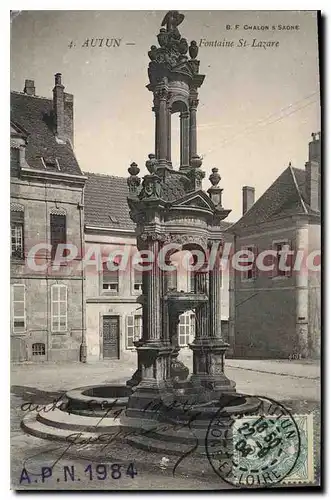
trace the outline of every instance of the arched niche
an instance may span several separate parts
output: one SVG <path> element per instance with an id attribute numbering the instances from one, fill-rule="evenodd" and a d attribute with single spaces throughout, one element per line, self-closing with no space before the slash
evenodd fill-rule
<path id="1" fill-rule="evenodd" d="M 168 136 L 167 157 L 168 161 L 173 160 L 174 165 L 184 166 L 189 164 L 189 108 L 187 100 L 185 97 L 179 96 L 175 96 L 169 100 L 168 109 L 168 114 L 167 118 L 168 122 Z M 171 115 L 178 115 L 179 126 L 176 126 L 175 119 L 177 119 Z M 173 154 L 176 149 L 178 154 Z"/>

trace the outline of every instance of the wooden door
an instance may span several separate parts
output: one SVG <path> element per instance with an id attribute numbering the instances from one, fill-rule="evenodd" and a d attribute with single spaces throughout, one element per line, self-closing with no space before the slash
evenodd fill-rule
<path id="1" fill-rule="evenodd" d="M 119 316 L 103 316 L 103 359 L 119 359 Z"/>

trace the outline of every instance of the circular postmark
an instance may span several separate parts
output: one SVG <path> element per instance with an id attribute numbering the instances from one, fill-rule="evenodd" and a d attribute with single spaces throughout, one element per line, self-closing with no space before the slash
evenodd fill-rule
<path id="1" fill-rule="evenodd" d="M 214 471 L 223 480 L 231 485 L 244 488 L 255 487 L 267 487 L 281 482 L 291 473 L 296 465 L 300 453 L 301 445 L 300 432 L 296 421 L 290 412 L 281 404 L 272 399 L 259 396 L 261 403 L 258 413 L 251 415 L 246 415 L 235 413 L 230 415 L 224 412 L 224 408 L 220 408 L 210 421 L 206 434 L 205 443 L 207 457 Z"/>

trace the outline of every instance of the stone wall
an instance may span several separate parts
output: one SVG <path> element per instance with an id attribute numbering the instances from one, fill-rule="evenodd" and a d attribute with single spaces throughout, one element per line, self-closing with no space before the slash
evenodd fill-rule
<path id="1" fill-rule="evenodd" d="M 273 277 L 271 273 L 257 271 L 256 279 L 244 281 L 241 272 L 234 271 L 234 323 L 232 327 L 235 331 L 230 333 L 230 338 L 235 357 L 248 357 L 287 358 L 295 351 L 297 343 L 296 336 L 296 279 L 294 275 L 283 277 Z M 294 251 L 296 247 L 296 222 L 289 218 L 288 220 L 283 219 L 272 224 L 268 223 L 259 228 L 253 228 L 241 237 L 236 237 L 235 244 L 235 252 L 245 246 L 255 245 L 258 253 L 271 249 L 274 241 L 288 240 Z"/>
<path id="2" fill-rule="evenodd" d="M 36 271 L 29 266 L 26 257 L 24 262 L 12 260 L 11 265 L 11 284 L 20 283 L 25 285 L 25 305 L 26 323 L 25 330 L 21 332 L 14 332 L 11 324 L 11 349 L 13 361 L 43 361 L 72 360 L 79 361 L 79 351 L 82 338 L 83 316 L 85 312 L 85 307 L 83 303 L 83 283 L 81 272 L 74 270 L 69 266 L 62 267 L 57 271 L 53 271 L 50 267 L 49 254 L 43 249 L 38 252 L 39 257 L 38 264 L 43 265 L 48 264 L 47 270 Z M 52 209 L 62 209 L 66 212 L 67 235 L 67 242 L 77 246 L 80 256 L 82 241 L 80 223 L 80 211 L 77 204 L 82 202 L 82 187 L 68 184 L 64 181 L 57 183 L 43 182 L 36 180 L 27 181 L 18 179 L 11 179 L 11 202 L 18 203 L 24 207 L 24 242 L 25 258 L 36 243 L 50 243 L 50 213 Z M 52 284 L 62 284 L 67 286 L 67 331 L 53 334 L 51 326 L 51 288 Z M 32 344 L 41 342 L 45 345 L 45 356 L 32 355 Z"/>

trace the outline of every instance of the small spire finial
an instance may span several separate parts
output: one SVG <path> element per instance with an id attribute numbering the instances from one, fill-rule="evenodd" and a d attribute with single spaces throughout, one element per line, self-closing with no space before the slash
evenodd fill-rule
<path id="1" fill-rule="evenodd" d="M 140 170 L 135 162 L 132 162 L 128 170 L 130 177 L 127 178 L 127 182 L 129 189 L 130 193 L 136 193 L 137 189 L 139 186 L 141 182 L 141 180 L 138 176 Z"/>
<path id="2" fill-rule="evenodd" d="M 221 179 L 221 177 L 218 172 L 218 168 L 212 168 L 212 173 L 209 177 L 209 179 L 213 187 L 217 186 L 219 183 Z"/>
<path id="3" fill-rule="evenodd" d="M 157 162 L 155 155 L 156 154 L 151 153 L 147 155 L 149 159 L 145 162 L 145 165 L 150 174 L 154 174 L 156 172 Z"/>

